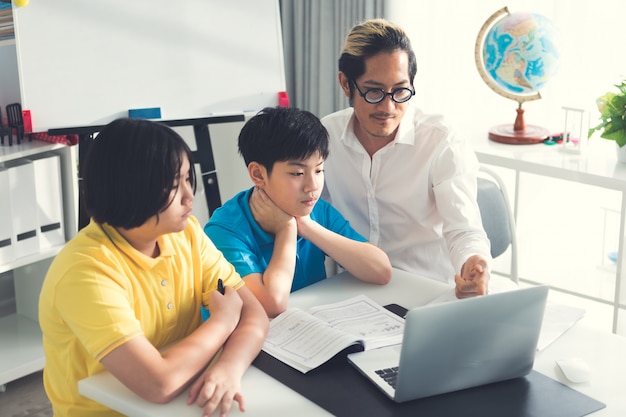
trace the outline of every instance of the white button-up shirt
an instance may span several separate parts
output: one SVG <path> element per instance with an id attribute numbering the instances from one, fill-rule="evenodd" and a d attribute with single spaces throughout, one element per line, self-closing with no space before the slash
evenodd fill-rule
<path id="1" fill-rule="evenodd" d="M 491 266 L 490 243 L 483 229 L 476 197 L 477 191 L 476 178 L 479 165 L 475 154 L 468 143 L 459 139 L 444 122 L 440 116 L 426 115 L 416 108 L 408 106 L 395 139 L 370 157 L 355 135 L 353 128 L 353 108 L 348 108 L 325 117 L 321 120 L 330 134 L 330 153 L 325 163 L 325 186 L 323 197 L 332 203 L 350 222 L 356 230 L 387 253 L 394 267 L 445 282 L 451 282 L 469 256 L 476 254 L 483 256 Z"/>

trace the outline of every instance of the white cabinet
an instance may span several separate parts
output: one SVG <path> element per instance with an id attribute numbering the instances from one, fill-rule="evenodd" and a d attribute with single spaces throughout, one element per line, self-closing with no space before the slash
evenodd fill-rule
<path id="1" fill-rule="evenodd" d="M 16 301 L 16 313 L 0 318 L 0 387 L 9 382 L 42 369 L 45 361 L 42 346 L 41 333 L 38 322 L 38 300 L 42 282 L 50 262 L 64 245 L 60 245 L 40 251 L 35 254 L 19 258 L 7 263 L 0 264 L 0 273 L 12 271 L 14 282 Z M 27 159 L 48 153 L 60 156 L 64 228 L 66 241 L 72 238 L 77 232 L 78 190 L 77 171 L 77 148 L 35 140 L 30 143 L 27 139 L 20 144 L 0 146 L 0 165 L 9 164 L 21 159 Z M 0 221 L 10 221 L 10 219 L 0 219 Z"/>

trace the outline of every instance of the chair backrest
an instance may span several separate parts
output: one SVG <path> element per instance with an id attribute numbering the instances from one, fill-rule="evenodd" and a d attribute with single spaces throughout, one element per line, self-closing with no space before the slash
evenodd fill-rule
<path id="1" fill-rule="evenodd" d="M 481 165 L 480 170 L 481 174 L 478 178 L 478 190 L 477 199 L 480 210 L 483 226 L 488 237 L 491 243 L 491 254 L 494 259 L 501 255 L 510 247 L 511 249 L 511 258 L 510 277 L 514 282 L 518 283 L 517 258 L 517 243 L 515 219 L 509 201 L 505 185 L 499 176 L 495 172 Z"/>
<path id="2" fill-rule="evenodd" d="M 12 145 L 12 130 L 8 125 L 4 124 L 2 117 L 2 111 L 0 106 L 0 144 L 4 145 L 4 140 L 5 136 L 8 137 L 9 141 L 9 145 Z"/>
<path id="3" fill-rule="evenodd" d="M 2 115 L 2 109 L 0 106 L 0 127 L 7 127 L 8 125 L 4 123 L 4 121 Z"/>
<path id="4" fill-rule="evenodd" d="M 23 126 L 23 119 L 21 105 L 20 103 L 7 104 L 6 108 L 8 121 L 8 125 L 12 127 Z"/>
<path id="5" fill-rule="evenodd" d="M 19 144 L 24 137 L 24 127 L 21 103 L 13 103 L 6 106 L 8 125 L 16 131 L 17 143 Z"/>

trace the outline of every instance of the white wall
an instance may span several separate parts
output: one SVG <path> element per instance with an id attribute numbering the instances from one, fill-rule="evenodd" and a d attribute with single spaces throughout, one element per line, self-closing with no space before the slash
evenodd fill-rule
<path id="1" fill-rule="evenodd" d="M 415 85 L 417 92 L 414 102 L 426 111 L 444 114 L 460 125 L 487 129 L 494 125 L 514 122 L 517 103 L 500 96 L 489 89 L 480 77 L 474 62 L 474 47 L 477 35 L 484 21 L 498 9 L 507 6 L 510 12 L 530 12 L 542 14 L 553 22 L 561 33 L 561 55 L 559 72 L 541 92 L 542 100 L 524 103 L 526 123 L 540 125 L 556 131 L 563 129 L 563 106 L 590 108 L 592 125 L 599 115 L 595 106 L 595 99 L 621 81 L 621 77 L 626 75 L 626 54 L 622 46 L 624 37 L 623 28 L 626 11 L 626 2 L 619 0 L 512 0 L 504 3 L 500 0 L 390 0 L 389 19 L 403 26 L 410 36 L 417 56 L 418 68 Z"/>
<path id="2" fill-rule="evenodd" d="M 2 82 L 0 82 L 0 106 L 2 109 L 3 120 L 6 124 L 7 119 L 6 112 L 6 105 L 11 103 L 20 102 L 20 96 L 19 81 L 16 52 L 14 44 L 5 40 L 4 43 L 0 45 L 0 75 L 2 78 Z"/>

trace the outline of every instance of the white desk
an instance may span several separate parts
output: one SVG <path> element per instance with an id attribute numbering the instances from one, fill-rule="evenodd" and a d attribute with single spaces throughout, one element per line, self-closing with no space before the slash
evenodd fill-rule
<path id="1" fill-rule="evenodd" d="M 584 326 L 584 319 L 545 349 L 538 353 L 534 369 L 554 379 L 569 384 L 555 365 L 555 359 L 574 356 L 584 358 L 592 367 L 592 378 L 588 383 L 570 386 L 607 404 L 607 408 L 594 413 L 593 417 L 622 417 L 626 415 L 626 398 L 623 394 L 623 388 L 626 384 L 626 362 L 623 358 L 626 347 L 626 338 L 617 335 L 600 333 Z M 424 304 L 451 289 L 442 283 L 413 276 L 407 273 L 395 270 L 391 283 L 383 287 L 365 284 L 346 274 L 333 277 L 292 294 L 290 305 L 305 308 L 341 300 L 357 294 L 365 294 L 381 304 L 397 303 L 408 308 Z M 245 415 L 234 408 L 230 415 L 267 416 L 292 416 L 297 409 L 297 416 L 314 417 L 331 415 L 313 403 L 252 366 L 243 377 L 242 388 L 247 407 Z M 195 406 L 185 405 L 186 395 L 182 395 L 169 404 L 161 405 L 149 403 L 132 393 L 108 373 L 104 372 L 79 382 L 79 390 L 84 395 L 132 417 L 199 417 L 201 411 Z"/>
<path id="2" fill-rule="evenodd" d="M 514 210 L 516 215 L 519 192 L 519 174 L 523 172 L 595 186 L 617 191 L 621 193 L 621 200 L 620 223 L 615 289 L 613 297 L 613 332 L 617 332 L 620 303 L 626 300 L 626 285 L 622 285 L 622 278 L 626 279 L 626 263 L 624 259 L 626 244 L 626 164 L 617 163 L 615 147 L 613 142 L 601 139 L 591 139 L 581 155 L 562 151 L 555 145 L 550 147 L 543 144 L 525 145 L 512 145 L 497 143 L 489 140 L 486 132 L 472 135 L 472 143 L 479 162 L 515 170 Z"/>

